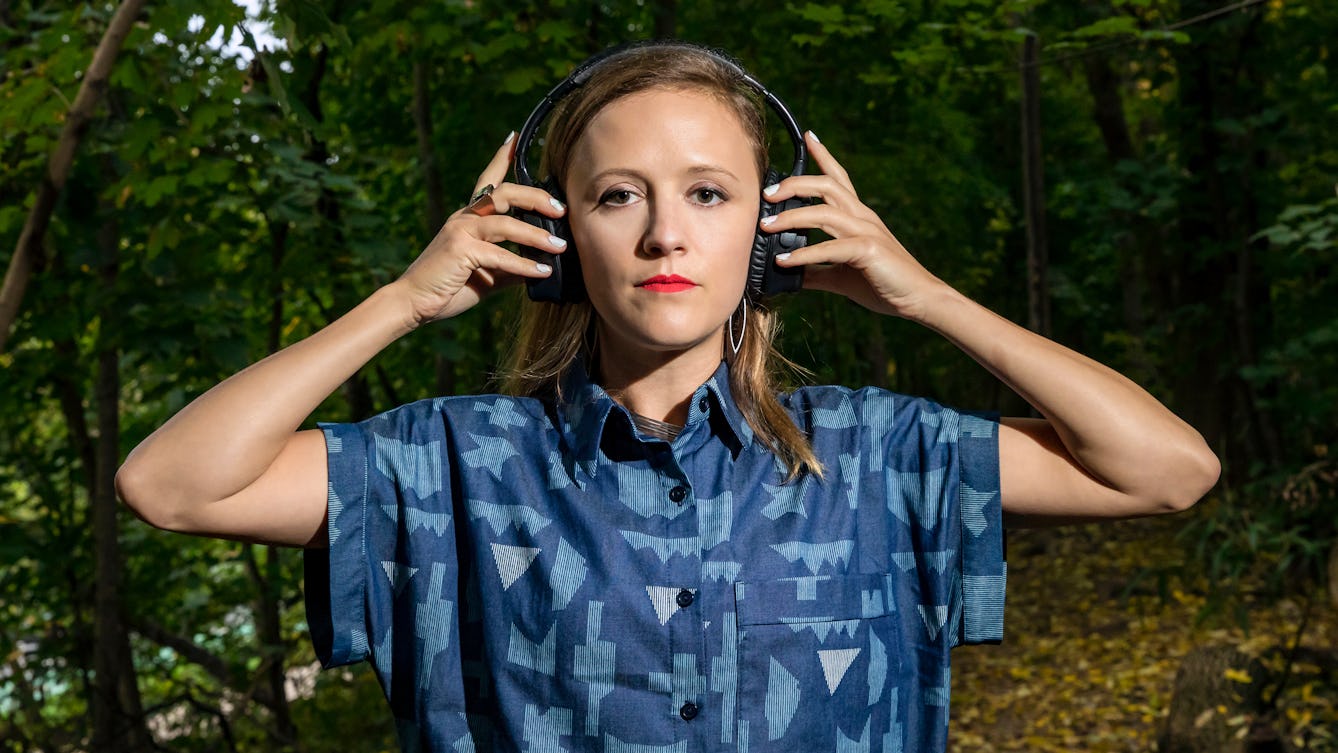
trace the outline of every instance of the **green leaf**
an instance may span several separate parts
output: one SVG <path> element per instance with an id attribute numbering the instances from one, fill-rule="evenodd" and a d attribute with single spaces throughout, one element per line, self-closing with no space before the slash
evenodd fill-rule
<path id="1" fill-rule="evenodd" d="M 843 6 L 839 4 L 822 4 L 810 2 L 800 7 L 795 9 L 799 17 L 806 21 L 824 24 L 838 24 L 844 22 L 846 15 Z"/>
<path id="2" fill-rule="evenodd" d="M 318 40 L 332 47 L 352 47 L 352 43 L 346 29 L 332 21 L 321 4 L 312 0 L 286 0 L 278 5 L 279 14 L 290 21 L 285 26 L 288 30 L 288 38 L 294 49 L 308 45 L 308 40 Z"/>
<path id="3" fill-rule="evenodd" d="M 1116 16 L 1104 19 L 1071 31 L 1071 36 L 1079 38 L 1086 38 L 1138 34 L 1140 30 L 1137 19 L 1132 16 Z"/>
<path id="4" fill-rule="evenodd" d="M 529 91 L 542 82 L 547 81 L 547 73 L 540 67 L 525 67 L 511 70 L 503 76 L 501 87 L 504 92 L 511 94 L 522 94 Z"/>
<path id="5" fill-rule="evenodd" d="M 176 190 L 179 179 L 174 175 L 165 175 L 152 178 L 140 187 L 136 193 L 139 199 L 145 206 L 150 207 L 157 205 L 164 195 L 169 194 Z"/>

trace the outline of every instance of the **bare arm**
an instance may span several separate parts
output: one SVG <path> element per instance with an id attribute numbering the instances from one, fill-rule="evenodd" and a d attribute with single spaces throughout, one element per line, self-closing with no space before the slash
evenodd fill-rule
<path id="1" fill-rule="evenodd" d="M 473 306 L 491 289 L 527 277 L 543 277 L 549 271 L 496 245 L 509 240 L 554 250 L 546 232 L 503 214 L 481 215 L 464 209 L 455 214 L 400 279 L 381 289 L 327 328 L 241 371 L 194 400 L 134 449 L 116 475 L 118 493 L 139 516 L 156 527 L 196 534 L 297 546 L 323 546 L 328 476 L 325 447 L 320 431 L 297 431 L 313 410 L 333 391 L 386 346 L 423 323 L 453 316 Z M 492 195 L 499 214 L 514 205 L 558 217 L 563 210 L 542 190 L 502 183 L 512 151 L 509 138 L 478 181 L 500 185 Z"/>
<path id="2" fill-rule="evenodd" d="M 116 476 L 118 493 L 148 523 L 169 530 L 297 545 L 319 544 L 326 503 L 326 466 L 324 441 L 318 431 L 296 431 L 320 402 L 389 343 L 410 330 L 408 310 L 392 286 L 378 291 L 336 322 L 308 338 L 245 369 L 194 400 L 132 451 Z"/>
<path id="3" fill-rule="evenodd" d="M 942 285 L 924 307 L 924 323 L 947 337 L 1035 407 L 1044 419 L 1004 418 L 999 435 L 1001 487 L 1005 510 L 1014 523 L 1053 523 L 1098 518 L 1120 518 L 1183 510 L 1196 503 L 1218 479 L 1219 462 L 1198 433 L 1136 384 L 1106 366 L 1010 322 Z"/>
<path id="4" fill-rule="evenodd" d="M 872 310 L 917 321 L 947 337 L 1035 407 L 1044 419 L 1005 418 L 999 436 L 1002 503 L 1012 522 L 1035 523 L 1138 516 L 1187 509 L 1218 480 L 1219 463 L 1200 435 L 1136 384 L 1104 365 L 1018 326 L 966 298 L 924 269 L 899 243 L 879 217 L 860 201 L 845 171 L 810 133 L 808 147 L 826 175 L 788 177 L 768 198 L 776 202 L 794 195 L 822 197 L 823 204 L 786 211 L 762 228 L 772 231 L 819 227 L 833 239 L 801 250 L 778 262 L 785 266 L 809 265 L 805 286 L 839 293 Z"/>

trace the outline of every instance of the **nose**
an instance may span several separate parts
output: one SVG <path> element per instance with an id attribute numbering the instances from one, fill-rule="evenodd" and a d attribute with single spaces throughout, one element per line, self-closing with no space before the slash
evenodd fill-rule
<path id="1" fill-rule="evenodd" d="M 647 200 L 648 210 L 647 223 L 642 242 L 642 252 L 650 256 L 659 256 L 687 250 L 687 228 L 685 223 L 690 221 L 686 214 L 686 208 L 670 200 Z"/>

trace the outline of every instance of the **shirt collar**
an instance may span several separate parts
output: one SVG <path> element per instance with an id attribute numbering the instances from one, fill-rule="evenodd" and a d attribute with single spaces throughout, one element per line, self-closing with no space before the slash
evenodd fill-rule
<path id="1" fill-rule="evenodd" d="M 630 414 L 613 400 L 602 387 L 592 381 L 584 365 L 577 361 L 563 379 L 563 402 L 558 405 L 557 414 L 563 439 L 563 466 L 577 485 L 583 487 L 584 478 L 594 479 L 598 464 L 598 453 L 604 430 L 611 417 L 618 413 L 630 424 Z M 752 443 L 754 433 L 734 401 L 729 385 L 729 368 L 723 360 L 707 381 L 695 390 L 689 404 L 687 428 L 707 419 L 713 411 L 724 420 L 713 422 L 736 459 L 741 450 Z"/>

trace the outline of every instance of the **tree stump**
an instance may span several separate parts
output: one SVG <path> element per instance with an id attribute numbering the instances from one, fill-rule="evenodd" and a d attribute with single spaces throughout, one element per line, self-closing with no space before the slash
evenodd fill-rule
<path id="1" fill-rule="evenodd" d="M 1261 717 L 1264 711 L 1262 692 L 1267 683 L 1267 670 L 1261 663 L 1230 646 L 1206 646 L 1193 649 L 1184 659 L 1177 673 L 1169 714 L 1158 741 L 1158 753 L 1257 753 L 1270 750 L 1283 750 L 1276 734 L 1265 733 L 1270 727 Z"/>

